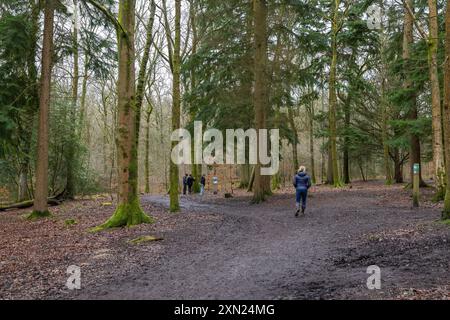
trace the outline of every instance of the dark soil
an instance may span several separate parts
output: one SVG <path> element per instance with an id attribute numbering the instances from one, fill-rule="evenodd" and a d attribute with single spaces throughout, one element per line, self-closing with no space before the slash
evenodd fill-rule
<path id="1" fill-rule="evenodd" d="M 450 249 L 450 226 L 439 223 L 440 206 L 424 200 L 420 209 L 412 209 L 409 192 L 400 186 L 388 187 L 376 182 L 365 184 L 354 184 L 352 188 L 336 190 L 326 187 L 313 187 L 306 216 L 295 219 L 293 195 L 283 190 L 261 205 L 249 205 L 250 197 L 246 194 L 236 194 L 230 199 L 208 196 L 203 199 L 197 196 L 182 197 L 182 212 L 176 216 L 167 212 L 168 199 L 161 196 L 142 196 L 143 209 L 157 219 L 157 224 L 90 234 L 87 230 L 109 217 L 114 208 L 103 199 L 71 202 L 53 210 L 54 218 L 37 222 L 26 222 L 22 216 L 26 211 L 14 211 L 0 214 L 1 237 L 0 258 L 0 299 L 252 299 L 450 299 Z M 66 268 L 71 265 L 81 266 L 82 290 L 69 291 L 66 287 Z M 381 267 L 382 289 L 372 291 L 367 288 L 367 268 L 370 264 Z M 127 241 L 145 235 L 163 237 L 162 241 L 131 244 Z M 75 219 L 77 224 L 69 226 L 65 225 L 66 219 Z M 431 198 L 431 190 L 424 190 L 426 200 Z"/>

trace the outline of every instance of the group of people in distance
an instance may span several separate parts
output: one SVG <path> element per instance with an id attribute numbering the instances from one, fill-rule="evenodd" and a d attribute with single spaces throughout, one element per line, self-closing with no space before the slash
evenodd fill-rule
<path id="1" fill-rule="evenodd" d="M 183 194 L 186 195 L 187 193 L 192 194 L 192 188 L 196 179 L 191 175 L 193 174 L 187 174 L 187 172 L 183 178 Z M 203 195 L 205 191 L 206 179 L 205 175 L 202 175 L 200 182 L 200 195 Z"/>
<path id="2" fill-rule="evenodd" d="M 293 185 L 296 191 L 296 209 L 295 216 L 298 217 L 300 213 L 305 214 L 307 199 L 308 195 L 308 191 L 312 185 L 310 176 L 308 175 L 304 166 L 301 166 L 293 178 Z M 196 179 L 190 174 L 186 174 L 183 178 L 183 195 L 192 194 L 192 188 Z M 206 177 L 203 173 L 200 182 L 200 195 L 205 194 Z M 213 184 L 217 184 L 217 177 L 213 177 Z"/>

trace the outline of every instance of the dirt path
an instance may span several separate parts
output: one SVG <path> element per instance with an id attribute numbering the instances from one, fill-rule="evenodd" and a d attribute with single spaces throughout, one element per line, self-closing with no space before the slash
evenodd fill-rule
<path id="1" fill-rule="evenodd" d="M 230 199 L 182 199 L 182 215 L 214 215 L 219 218 L 212 224 L 192 224 L 178 232 L 167 231 L 163 233 L 162 252 L 158 259 L 148 259 L 144 254 L 142 266 L 131 266 L 127 276 L 112 279 L 108 284 L 83 289 L 75 298 L 104 299 L 307 299 L 333 298 L 393 298 L 426 292 L 429 297 L 441 298 L 447 294 L 450 283 L 449 268 L 450 254 L 448 249 L 449 229 L 434 222 L 439 219 L 439 209 L 430 206 L 413 211 L 409 206 L 409 199 L 399 187 L 389 189 L 377 184 L 338 191 L 322 187 L 313 191 L 306 216 L 298 219 L 293 216 L 291 194 L 277 194 L 261 205 L 250 205 L 247 196 Z M 382 291 L 369 291 L 366 286 L 368 265 L 378 265 L 382 271 Z M 167 206 L 169 201 L 164 197 L 147 196 L 142 199 L 143 204 Z"/>

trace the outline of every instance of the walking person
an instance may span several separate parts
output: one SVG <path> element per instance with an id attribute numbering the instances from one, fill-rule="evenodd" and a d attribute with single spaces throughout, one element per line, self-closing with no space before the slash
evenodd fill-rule
<path id="1" fill-rule="evenodd" d="M 187 191 L 188 181 L 188 174 L 184 174 L 186 175 L 183 178 L 183 195 L 186 195 Z"/>
<path id="2" fill-rule="evenodd" d="M 187 179 L 188 190 L 189 194 L 192 194 L 192 187 L 194 183 L 195 179 L 192 175 L 193 174 L 189 174 L 189 177 Z"/>
<path id="3" fill-rule="evenodd" d="M 298 171 L 293 180 L 293 184 L 296 190 L 296 212 L 295 216 L 298 217 L 301 209 L 302 214 L 305 214 L 308 192 L 308 191 L 311 186 L 311 179 L 306 172 L 306 168 L 303 166 L 301 166 Z"/>
<path id="4" fill-rule="evenodd" d="M 203 196 L 205 192 L 206 178 L 204 173 L 201 178 L 200 185 L 201 190 L 200 191 L 200 195 L 202 195 Z"/>

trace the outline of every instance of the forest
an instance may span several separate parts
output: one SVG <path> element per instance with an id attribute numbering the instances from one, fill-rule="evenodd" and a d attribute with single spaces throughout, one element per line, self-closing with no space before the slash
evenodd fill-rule
<path id="1" fill-rule="evenodd" d="M 0 299 L 47 298 L 204 298 L 285 299 L 346 298 L 450 299 L 449 257 L 450 193 L 450 0 L 0 0 L 0 232 L 3 244 L 0 253 Z M 359 288 L 368 276 L 364 271 L 346 284 L 342 271 L 378 265 L 392 275 L 383 292 Z M 310 191 L 305 215 L 295 221 L 296 193 L 301 169 L 308 173 Z M 65 287 L 66 267 L 83 264 L 90 289 L 70 291 Z M 230 130 L 240 130 L 244 150 L 233 147 L 225 162 L 217 146 L 218 136 L 229 137 Z M 210 151 L 211 159 L 187 163 L 174 161 L 174 151 L 187 134 L 191 137 L 182 156 L 198 160 L 199 150 Z M 323 278 L 297 280 L 309 270 L 332 270 L 333 285 L 344 290 L 326 290 Z M 133 267 L 145 274 L 146 285 L 132 286 L 127 270 Z M 26 264 L 42 264 L 44 272 L 19 275 L 17 269 Z M 271 163 L 248 151 L 266 142 Z M 196 273 L 183 259 L 183 251 L 190 260 L 210 263 Z M 173 276 L 186 286 L 167 287 Z M 238 277 L 257 269 L 254 280 Z M 275 164 L 279 166 L 273 175 L 263 173 Z M 250 132 L 270 131 L 270 139 Z M 212 265 L 217 267 L 221 282 L 213 277 Z M 40 283 L 35 291 L 29 289 L 30 280 Z M 410 269 L 395 272 L 406 261 Z M 273 258 L 286 264 L 279 270 Z M 18 262 L 10 258 L 19 249 Z M 153 271 L 162 277 L 152 281 Z M 417 280 L 416 274 L 430 273 Z M 272 282 L 263 282 L 266 273 Z M 297 197 L 297 217 L 301 205 Z M 185 278 L 178 272 L 186 268 Z"/>

